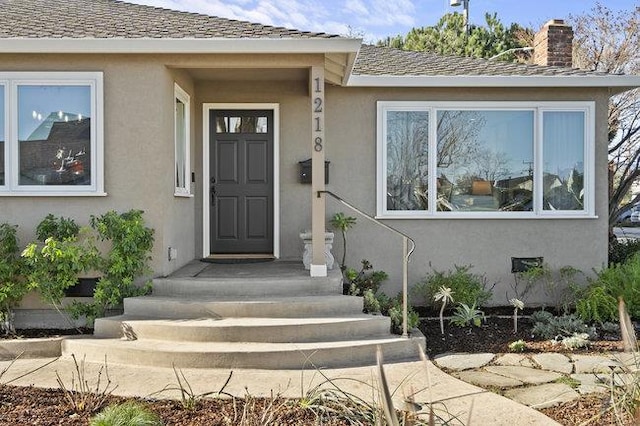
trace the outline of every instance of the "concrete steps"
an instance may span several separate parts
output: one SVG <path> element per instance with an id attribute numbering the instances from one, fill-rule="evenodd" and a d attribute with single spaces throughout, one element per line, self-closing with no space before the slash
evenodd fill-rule
<path id="1" fill-rule="evenodd" d="M 153 295 L 124 299 L 124 315 L 95 320 L 94 338 L 65 340 L 62 345 L 63 355 L 74 354 L 89 361 L 113 363 L 185 368 L 236 368 L 299 369 L 305 367 L 339 367 L 360 366 L 374 364 L 377 345 L 382 348 L 386 362 L 418 359 L 418 345 L 424 346 L 424 337 L 406 339 L 390 334 L 390 318 L 362 314 L 363 298 L 343 295 L 340 271 L 331 271 L 328 278 L 311 278 L 296 264 L 294 268 L 284 264 L 244 267 L 240 265 L 234 268 L 228 266 L 213 270 L 190 264 L 189 274 L 154 280 Z"/>
<path id="2" fill-rule="evenodd" d="M 178 342 L 232 342 L 299 343 L 334 340 L 339 341 L 388 336 L 391 321 L 386 317 L 361 314 L 341 317 L 283 318 L 229 318 L 215 319 L 209 318 L 170 320 L 133 317 L 124 315 L 97 320 L 94 335 L 101 338 L 117 338 L 163 340 Z M 126 330 L 126 336 L 123 336 L 123 326 Z"/>
<path id="3" fill-rule="evenodd" d="M 209 342 L 183 342 L 179 343 L 161 340 L 143 340 L 129 341 L 121 339 L 67 340 L 63 341 L 63 353 L 67 354 L 71 353 L 89 362 L 105 362 L 105 356 L 108 364 L 131 364 L 161 367 L 194 368 L 226 368 L 297 369 L 317 367 L 349 367 L 375 364 L 377 345 L 382 348 L 385 362 L 414 359 L 418 356 L 418 347 L 415 341 L 398 337 L 359 340 L 300 343 L 264 343 L 242 342 L 213 343 Z"/>
<path id="4" fill-rule="evenodd" d="M 212 298 L 212 296 L 195 298 L 191 296 L 180 297 L 158 296 L 153 295 L 124 299 L 124 312 L 148 317 L 180 319 L 191 318 L 261 317 L 284 318 L 300 318 L 317 316 L 322 317 L 344 315 L 349 315 L 362 312 L 363 302 L 361 297 L 337 295 L 282 297 L 228 297 Z"/>

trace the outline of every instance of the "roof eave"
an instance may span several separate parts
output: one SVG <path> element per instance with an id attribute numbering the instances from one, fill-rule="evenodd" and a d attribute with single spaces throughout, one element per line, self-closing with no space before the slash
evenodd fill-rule
<path id="1" fill-rule="evenodd" d="M 405 76 L 383 75 L 370 75 L 352 74 L 346 86 L 357 87 L 524 87 L 598 87 L 609 88 L 617 93 L 640 87 L 640 76 L 628 75 L 601 75 L 597 76 L 575 75 L 540 76 Z"/>
<path id="2" fill-rule="evenodd" d="M 0 44 L 0 53 L 170 53 L 202 53 L 343 53 L 354 53 L 359 50 L 361 43 L 360 39 L 336 37 L 332 38 L 307 38 L 293 37 L 291 38 L 137 38 L 4 38 Z"/>

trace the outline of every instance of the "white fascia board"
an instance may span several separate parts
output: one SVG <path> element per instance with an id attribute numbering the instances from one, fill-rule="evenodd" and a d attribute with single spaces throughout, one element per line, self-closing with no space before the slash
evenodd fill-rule
<path id="1" fill-rule="evenodd" d="M 368 75 L 351 75 L 346 86 L 355 87 L 606 87 L 611 88 L 618 87 L 624 90 L 640 87 L 640 76 L 630 75 L 577 76 L 394 76 L 382 75 L 378 76 Z"/>
<path id="2" fill-rule="evenodd" d="M 157 38 L 106 38 L 102 39 L 90 38 L 14 38 L 1 40 L 0 46 L 0 53 L 334 53 L 357 52 L 361 45 L 361 39 L 341 38 L 188 38 L 179 39 Z"/>

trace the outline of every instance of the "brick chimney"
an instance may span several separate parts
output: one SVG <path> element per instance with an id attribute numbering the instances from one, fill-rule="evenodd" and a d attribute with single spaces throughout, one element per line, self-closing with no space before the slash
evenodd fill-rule
<path id="1" fill-rule="evenodd" d="M 567 25 L 562 19 L 553 19 L 548 22 L 535 34 L 533 46 L 534 48 L 533 57 L 533 61 L 535 65 L 551 66 L 572 67 L 572 52 L 573 32 L 571 26 Z"/>

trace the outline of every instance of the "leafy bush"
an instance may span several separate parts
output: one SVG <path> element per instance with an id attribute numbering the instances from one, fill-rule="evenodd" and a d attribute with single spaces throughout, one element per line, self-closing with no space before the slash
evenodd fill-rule
<path id="1" fill-rule="evenodd" d="M 397 334 L 402 334 L 402 321 L 403 317 L 402 300 L 401 294 L 399 297 L 394 298 L 391 305 L 388 310 L 388 314 L 391 319 L 391 332 Z M 407 315 L 407 330 L 410 331 L 418 327 L 419 323 L 419 314 L 410 306 L 408 306 Z"/>
<path id="2" fill-rule="evenodd" d="M 372 290 L 366 290 L 363 294 L 364 309 L 363 309 L 365 313 L 381 313 L 381 307 L 380 302 Z"/>
<path id="3" fill-rule="evenodd" d="M 597 334 L 595 328 L 587 325 L 579 318 L 575 314 L 559 316 L 537 314 L 534 319 L 533 315 L 534 325 L 532 329 L 532 333 L 545 339 L 553 339 L 559 336 L 568 337 L 578 334 L 586 334 L 591 338 L 595 338 Z"/>
<path id="4" fill-rule="evenodd" d="M 366 290 L 370 290 L 375 294 L 379 293 L 380 286 L 384 281 L 388 279 L 388 274 L 383 271 L 377 271 L 373 270 L 373 265 L 366 259 L 361 261 L 361 269 L 358 271 L 352 268 L 348 268 L 346 272 L 346 278 L 350 285 L 350 295 L 362 295 Z"/>
<path id="5" fill-rule="evenodd" d="M 56 217 L 52 214 L 48 214 L 38 225 L 36 229 L 36 236 L 39 241 L 43 242 L 48 238 L 53 238 L 56 240 L 61 241 L 74 238 L 78 236 L 80 228 L 72 218 Z"/>
<path id="6" fill-rule="evenodd" d="M 104 273 L 97 284 L 94 294 L 94 304 L 88 304 L 74 303 L 71 308 L 72 315 L 77 318 L 81 315 L 86 315 L 89 319 L 104 315 L 105 310 L 121 305 L 124 298 L 147 294 L 150 290 L 150 280 L 143 287 L 138 286 L 138 279 L 151 272 L 148 264 L 151 258 L 150 254 L 154 243 L 154 230 L 145 226 L 142 210 L 131 210 L 120 214 L 114 211 L 110 211 L 101 216 L 92 216 L 90 221 L 91 227 L 97 231 L 100 240 L 111 242 L 111 247 L 105 257 L 100 258 L 97 268 Z"/>
<path id="7" fill-rule="evenodd" d="M 511 352 L 523 352 L 526 348 L 526 343 L 524 340 L 520 339 L 509 344 L 508 347 Z"/>
<path id="8" fill-rule="evenodd" d="M 18 241 L 16 234 L 17 226 L 9 225 L 7 222 L 0 224 L 0 330 L 5 334 L 15 334 L 15 329 L 13 320 L 14 316 L 13 309 L 18 306 L 22 299 L 32 288 L 29 282 L 21 275 L 22 261 L 19 255 Z"/>
<path id="9" fill-rule="evenodd" d="M 640 319 L 640 254 L 636 254 L 621 264 L 615 264 L 598 272 L 596 278 L 592 280 L 586 288 L 579 291 L 577 297 L 576 310 L 581 319 L 588 321 L 596 321 L 600 322 L 615 321 L 618 317 L 617 298 L 622 297 L 626 303 L 630 316 L 635 319 Z"/>
<path id="10" fill-rule="evenodd" d="M 65 295 L 65 290 L 77 284 L 79 274 L 95 267 L 98 259 L 98 253 L 93 240 L 82 233 L 73 219 L 57 218 L 50 214 L 37 226 L 37 237 L 42 243 L 33 242 L 27 245 L 22 254 L 26 268 L 26 277 L 31 287 L 37 288 L 44 301 L 50 304 L 60 312 L 60 306 Z"/>
<path id="11" fill-rule="evenodd" d="M 163 425 L 161 418 L 143 405 L 132 401 L 110 406 L 105 409 L 92 418 L 90 422 L 90 426 L 159 426 Z"/>
<path id="12" fill-rule="evenodd" d="M 624 263 L 637 253 L 640 252 L 640 239 L 627 239 L 620 241 L 616 238 L 612 238 L 609 243 L 608 260 L 609 267 L 615 264 L 620 264 Z"/>
<path id="13" fill-rule="evenodd" d="M 492 290 L 495 284 L 487 291 L 487 280 L 485 276 L 470 273 L 471 265 L 465 266 L 458 266 L 456 265 L 453 270 L 442 272 L 435 270 L 422 281 L 414 286 L 413 291 L 414 295 L 422 298 L 429 303 L 433 301 L 434 297 L 441 287 L 450 288 L 456 302 L 470 306 L 474 305 L 480 307 L 484 305 L 492 296 Z"/>

